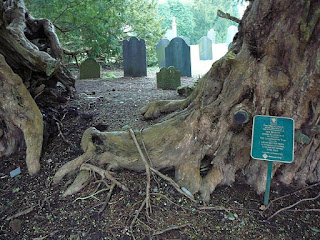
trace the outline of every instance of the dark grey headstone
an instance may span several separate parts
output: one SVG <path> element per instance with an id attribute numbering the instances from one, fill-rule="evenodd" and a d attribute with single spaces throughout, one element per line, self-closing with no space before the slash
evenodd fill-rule
<path id="1" fill-rule="evenodd" d="M 123 47 L 124 75 L 126 78 L 127 76 L 136 77 L 147 76 L 146 50 L 145 40 L 143 39 L 139 40 L 135 37 L 131 37 L 129 41 L 124 39 L 123 43 Z"/>
<path id="2" fill-rule="evenodd" d="M 169 44 L 165 49 L 165 59 L 166 67 L 173 66 L 178 70 L 180 71 L 180 75 L 183 76 L 191 77 L 191 67 L 190 50 L 190 46 L 186 44 L 184 40 L 180 37 L 176 37 L 171 40 Z"/>
<path id="3" fill-rule="evenodd" d="M 93 58 L 89 58 L 80 64 L 80 79 L 85 79 L 100 78 L 100 66 Z"/>
<path id="4" fill-rule="evenodd" d="M 212 41 L 207 36 L 203 36 L 199 41 L 199 48 L 200 60 L 212 60 Z"/>
<path id="5" fill-rule="evenodd" d="M 207 35 L 208 38 L 211 39 L 212 43 L 215 43 L 216 34 L 215 30 L 211 28 L 208 32 Z"/>
<path id="6" fill-rule="evenodd" d="M 190 45 L 190 38 L 188 37 L 182 36 L 178 36 L 184 40 L 186 44 Z"/>
<path id="7" fill-rule="evenodd" d="M 176 69 L 172 66 L 168 67 L 170 68 L 161 68 L 159 72 L 156 74 L 157 80 L 157 88 L 160 88 L 166 90 L 176 90 L 181 84 L 180 71 Z"/>
<path id="8" fill-rule="evenodd" d="M 170 41 L 167 39 L 164 39 L 160 40 L 156 47 L 156 53 L 158 61 L 158 64 L 159 68 L 165 67 L 165 49 L 168 45 Z"/>

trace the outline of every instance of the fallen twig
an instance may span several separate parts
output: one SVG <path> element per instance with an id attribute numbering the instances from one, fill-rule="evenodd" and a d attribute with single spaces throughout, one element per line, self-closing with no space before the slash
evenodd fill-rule
<path id="1" fill-rule="evenodd" d="M 78 200 L 85 200 L 89 198 L 93 198 L 97 200 L 101 200 L 98 198 L 94 196 L 102 192 L 109 190 L 110 189 L 105 188 L 107 189 L 102 189 L 96 192 L 85 197 L 80 197 L 76 198 L 73 202 L 76 202 Z"/>
<path id="2" fill-rule="evenodd" d="M 189 199 L 194 202 L 198 202 L 193 198 L 191 197 L 182 190 L 181 190 L 179 186 L 174 180 L 169 177 L 166 176 L 157 170 L 151 167 L 150 166 L 151 171 L 152 171 L 162 178 L 167 181 L 180 193 Z"/>
<path id="3" fill-rule="evenodd" d="M 159 196 L 164 198 L 172 204 L 180 208 L 185 212 L 186 212 L 186 208 L 185 208 L 182 206 L 176 203 L 171 200 L 166 196 L 160 193 L 151 193 L 151 195 L 154 195 Z M 188 209 L 187 209 L 187 210 L 191 211 Z"/>
<path id="4" fill-rule="evenodd" d="M 300 192 L 311 188 L 316 186 L 320 185 L 320 182 L 316 183 L 312 185 L 306 187 L 298 190 L 294 192 L 284 195 L 280 197 L 276 198 L 269 202 L 270 203 L 266 206 L 265 210 L 266 210 L 275 202 L 287 197 L 295 194 Z"/>
<path id="5" fill-rule="evenodd" d="M 141 205 L 140 206 L 140 207 L 137 211 L 134 218 L 133 219 L 130 225 L 130 230 L 133 236 L 133 227 L 138 218 L 139 215 L 141 211 L 145 205 L 146 203 L 146 199 L 144 199 Z M 133 237 L 134 239 L 134 236 Z"/>
<path id="6" fill-rule="evenodd" d="M 190 224 L 183 224 L 185 225 L 175 226 L 162 230 L 158 231 L 153 234 L 153 236 L 159 235 L 169 231 L 175 230 L 187 227 L 188 226 L 190 226 Z"/>
<path id="7" fill-rule="evenodd" d="M 260 212 L 260 211 L 256 209 L 239 208 L 226 208 L 222 206 L 216 206 L 210 207 L 205 206 L 197 208 L 200 210 L 207 210 L 222 211 L 227 211 L 227 212 L 229 211 L 240 210 L 253 211 L 261 213 Z"/>
<path id="8" fill-rule="evenodd" d="M 61 136 L 64 141 L 68 144 L 72 146 L 73 146 L 65 137 L 62 132 L 61 129 L 59 122 L 56 122 L 57 127 L 59 132 L 58 136 Z"/>
<path id="9" fill-rule="evenodd" d="M 295 203 L 291 205 L 280 209 L 272 215 L 270 217 L 269 216 L 267 220 L 269 220 L 273 218 L 275 216 L 281 212 L 289 209 L 297 205 L 302 202 L 308 201 L 312 201 L 318 199 L 320 196 L 320 192 L 316 197 L 310 198 L 302 199 Z"/>
<path id="10" fill-rule="evenodd" d="M 17 218 L 23 215 L 25 215 L 33 211 L 34 209 L 33 205 L 32 207 L 26 209 L 22 211 L 17 213 L 12 216 L 6 218 L 7 221 Z"/>
<path id="11" fill-rule="evenodd" d="M 114 183 L 113 182 L 110 188 L 109 192 L 103 205 L 99 211 L 99 213 L 102 213 L 105 209 L 110 200 L 114 187 L 115 189 L 116 184 Z"/>

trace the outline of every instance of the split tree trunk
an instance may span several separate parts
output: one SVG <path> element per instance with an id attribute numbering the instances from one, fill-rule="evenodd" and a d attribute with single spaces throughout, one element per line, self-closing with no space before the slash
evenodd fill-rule
<path id="1" fill-rule="evenodd" d="M 0 2 L 0 111 L 0 157 L 8 156 L 15 152 L 17 148 L 24 138 L 26 145 L 26 161 L 29 172 L 32 175 L 37 173 L 41 167 L 39 162 L 41 154 L 43 138 L 43 122 L 42 115 L 33 97 L 41 95 L 46 95 L 45 97 L 41 96 L 36 100 L 41 107 L 42 114 L 47 113 L 45 106 L 50 106 L 54 108 L 54 99 L 56 95 L 50 95 L 51 89 L 56 88 L 57 82 L 61 82 L 65 87 L 66 91 L 71 92 L 74 87 L 74 80 L 71 75 L 61 63 L 62 52 L 59 41 L 54 31 L 53 25 L 47 19 L 35 19 L 28 13 L 23 0 L 6 0 Z"/>
<path id="2" fill-rule="evenodd" d="M 295 128 L 310 138 L 310 142 L 306 144 L 295 142 L 295 161 L 291 164 L 275 164 L 273 172 L 282 183 L 289 184 L 294 183 L 303 184 L 320 180 L 320 139 L 319 135 L 320 107 L 320 2 L 316 0 L 253 0 L 250 4 L 239 26 L 239 31 L 228 53 L 214 64 L 211 69 L 200 81 L 192 95 L 185 100 L 179 101 L 162 101 L 151 104 L 141 111 L 146 118 L 157 118 L 160 114 L 173 112 L 164 121 L 138 133 L 137 137 L 141 145 L 145 145 L 153 167 L 159 169 L 170 167 L 175 168 L 176 180 L 180 186 L 184 186 L 192 193 L 200 191 L 204 200 L 208 201 L 212 192 L 218 185 L 234 183 L 236 174 L 245 174 L 248 183 L 260 194 L 265 190 L 267 163 L 263 161 L 257 161 L 250 158 L 250 148 L 252 121 L 244 124 L 236 124 L 232 118 L 237 111 L 244 110 L 251 116 L 258 115 L 268 115 L 288 117 L 295 119 Z M 84 133 L 82 140 L 83 155 L 63 166 L 54 177 L 55 184 L 70 171 L 80 167 L 83 162 L 90 161 L 101 164 L 109 164 L 109 168 L 125 168 L 143 171 L 145 167 L 131 138 L 128 131 L 103 133 L 91 128 Z M 209 158 L 211 169 L 203 178 L 200 174 L 200 165 Z"/>

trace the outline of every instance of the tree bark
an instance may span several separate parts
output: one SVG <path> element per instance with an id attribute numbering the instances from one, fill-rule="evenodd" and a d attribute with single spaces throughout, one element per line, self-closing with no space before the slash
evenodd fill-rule
<path id="1" fill-rule="evenodd" d="M 218 185 L 230 185 L 236 180 L 236 174 L 244 174 L 248 183 L 259 193 L 265 192 L 267 162 L 250 159 L 250 148 L 252 121 L 238 125 L 233 119 L 234 114 L 240 110 L 246 111 L 252 117 L 256 115 L 270 115 L 294 118 L 296 130 L 309 137 L 311 141 L 307 144 L 295 142 L 295 161 L 291 164 L 275 164 L 273 174 L 277 180 L 285 184 L 295 183 L 301 185 L 320 180 L 320 140 L 319 136 L 320 106 L 320 2 L 316 0 L 299 0 L 295 1 L 285 0 L 253 0 L 249 5 L 239 25 L 239 31 L 228 53 L 214 64 L 208 73 L 201 79 L 192 95 L 182 101 L 163 101 L 151 104 L 141 111 L 147 119 L 159 117 L 163 113 L 172 113 L 162 122 L 142 131 L 136 133 L 141 145 L 145 145 L 153 167 L 159 169 L 171 167 L 175 169 L 177 183 L 192 193 L 199 191 L 206 202 L 210 199 L 210 195 Z M 90 127 L 84 134 L 82 140 L 82 148 L 86 153 L 72 162 L 72 166 L 68 163 L 57 172 L 54 178 L 56 183 L 70 171 L 81 166 L 83 162 L 90 161 L 100 164 L 109 164 L 109 168 L 126 168 L 143 172 L 144 166 L 132 139 L 127 131 L 104 133 Z M 204 177 L 200 173 L 200 166 L 209 160 L 210 169 Z"/>
<path id="2" fill-rule="evenodd" d="M 7 0 L 0 3 L 0 85 L 0 156 L 8 156 L 14 152 L 24 139 L 26 146 L 26 161 L 29 173 L 32 175 L 37 173 L 40 169 L 40 159 L 42 147 L 44 126 L 41 112 L 38 106 L 40 106 L 43 113 L 47 112 L 46 107 L 50 106 L 54 108 L 56 103 L 52 102 L 52 98 L 44 97 L 37 98 L 37 105 L 33 99 L 41 90 L 49 94 L 52 88 L 56 88 L 57 82 L 61 82 L 69 93 L 73 91 L 74 87 L 74 79 L 61 62 L 62 54 L 62 50 L 58 38 L 50 21 L 46 19 L 35 19 L 30 15 L 25 6 L 23 0 Z"/>

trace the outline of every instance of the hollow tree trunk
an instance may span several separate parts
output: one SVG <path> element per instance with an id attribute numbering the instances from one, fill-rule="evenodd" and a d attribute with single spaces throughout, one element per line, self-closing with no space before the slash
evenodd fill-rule
<path id="1" fill-rule="evenodd" d="M 57 82 L 61 82 L 69 93 L 74 89 L 74 80 L 71 75 L 66 69 L 61 62 L 62 52 L 58 38 L 54 31 L 53 25 L 47 19 L 35 19 L 30 15 L 25 6 L 23 0 L 6 0 L 0 2 L 0 103 L 0 157 L 4 156 L 8 156 L 15 152 L 23 137 L 26 144 L 26 161 L 30 175 L 38 172 L 40 168 L 39 160 L 41 155 L 43 136 L 43 122 L 42 115 L 37 105 L 41 107 L 42 113 L 48 113 L 44 106 L 49 106 L 54 107 L 53 97 L 48 97 L 52 89 L 56 87 Z M 37 104 L 33 99 L 36 95 L 41 97 L 37 97 Z"/>
<path id="2" fill-rule="evenodd" d="M 269 115 L 289 117 L 295 119 L 295 127 L 312 140 L 307 144 L 295 143 L 295 161 L 291 164 L 275 164 L 273 172 L 278 180 L 286 184 L 296 183 L 303 184 L 320 180 L 320 139 L 319 135 L 320 107 L 320 2 L 316 0 L 253 0 L 250 4 L 239 26 L 239 31 L 228 53 L 222 58 L 213 64 L 211 69 L 200 81 L 192 95 L 181 101 L 163 101 L 152 103 L 142 110 L 145 118 L 155 118 L 164 113 L 172 113 L 164 121 L 136 134 L 140 144 L 144 143 L 152 165 L 158 169 L 170 167 L 175 168 L 176 180 L 180 186 L 184 186 L 192 193 L 200 191 L 204 200 L 208 201 L 217 185 L 231 184 L 235 181 L 236 173 L 245 174 L 248 183 L 261 194 L 265 189 L 267 162 L 250 159 L 250 148 L 252 121 L 242 124 L 234 123 L 233 116 L 238 110 L 245 110 L 250 116 L 259 115 Z M 55 175 L 54 182 L 58 182 L 68 172 L 80 167 L 83 162 L 90 161 L 101 164 L 109 163 L 109 168 L 125 168 L 143 171 L 144 166 L 128 131 L 103 133 L 91 128 L 84 133 L 82 140 L 83 155 L 63 166 Z M 210 159 L 211 169 L 203 178 L 200 174 L 200 167 L 203 161 Z"/>

